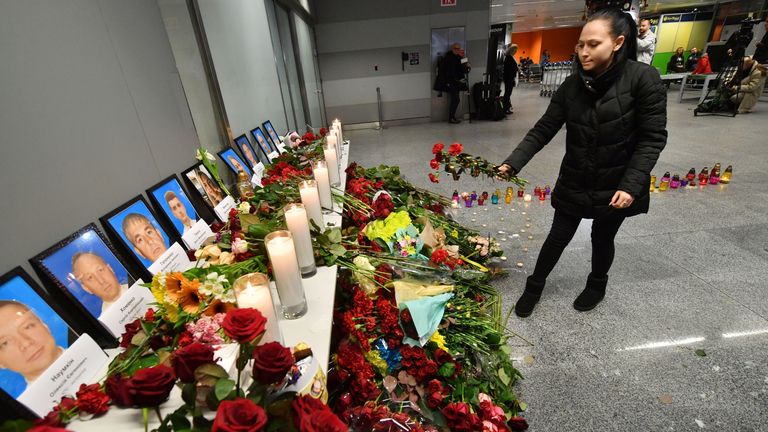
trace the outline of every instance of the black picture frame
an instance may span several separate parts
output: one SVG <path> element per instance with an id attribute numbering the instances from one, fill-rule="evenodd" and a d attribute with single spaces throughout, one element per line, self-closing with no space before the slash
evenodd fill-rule
<path id="1" fill-rule="evenodd" d="M 234 165 L 231 161 L 233 159 L 242 166 L 243 170 L 248 176 L 249 180 L 253 174 L 251 170 L 248 166 L 242 159 L 234 148 L 227 148 L 216 153 L 219 157 L 236 177 L 238 173 L 239 168 Z"/>
<path id="2" fill-rule="evenodd" d="M 89 297 L 99 298 L 94 294 L 88 293 L 80 282 L 75 283 L 74 270 L 69 275 L 72 280 L 68 285 L 59 275 L 63 270 L 55 268 L 54 258 L 59 261 L 57 254 L 63 253 L 65 249 L 76 249 L 72 245 L 77 241 L 91 235 L 97 241 L 93 248 L 82 250 L 78 249 L 76 253 L 90 253 L 99 256 L 111 269 L 118 281 L 125 280 L 126 290 L 138 279 L 131 273 L 131 269 L 123 262 L 121 256 L 98 227 L 94 223 L 90 223 L 31 258 L 29 262 L 53 298 L 62 304 L 77 312 L 78 319 L 71 324 L 79 333 L 87 333 L 103 348 L 113 348 L 117 346 L 117 338 L 110 333 L 101 323 L 95 314 L 94 305 Z"/>
<path id="3" fill-rule="evenodd" d="M 0 299 L 5 299 L 4 289 L 8 283 L 13 283 L 16 278 L 31 289 L 33 294 L 40 298 L 53 313 L 66 325 L 66 329 L 62 329 L 63 335 L 67 340 L 67 348 L 77 339 L 78 335 L 73 329 L 72 325 L 74 316 L 70 314 L 58 303 L 49 301 L 51 298 L 47 292 L 38 284 L 32 278 L 22 267 L 18 266 L 0 276 Z M 38 418 L 36 414 L 16 399 L 19 396 L 14 396 L 7 392 L 8 387 L 4 375 L 0 380 L 4 381 L 0 387 L 0 403 L 5 408 L 0 411 L 0 419 L 6 420 L 17 418 L 23 418 L 31 420 Z M 30 306 L 28 300 L 21 300 L 21 295 L 13 300 L 23 303 L 25 306 L 34 308 L 34 305 Z M 45 321 L 42 316 L 38 318 L 49 326 L 50 322 Z"/>
<path id="4" fill-rule="evenodd" d="M 176 175 L 174 173 L 146 190 L 146 194 L 160 219 L 162 219 L 166 226 L 171 227 L 178 238 L 182 238 L 186 226 L 174 215 L 171 208 L 169 207 L 168 198 L 160 199 L 159 192 L 165 191 L 164 196 L 170 192 L 175 196 L 185 209 L 186 214 L 190 217 L 192 225 L 201 219 L 205 222 L 208 223 L 199 210 L 184 188 Z M 191 207 L 192 213 L 191 215 L 188 207 Z"/>
<path id="5" fill-rule="evenodd" d="M 124 258 L 124 263 L 129 264 L 133 269 L 135 274 L 139 276 L 144 280 L 151 280 L 152 276 L 148 269 L 156 259 L 142 257 L 133 244 L 128 241 L 121 229 L 115 227 L 122 224 L 122 219 L 127 215 L 126 211 L 138 212 L 146 218 L 165 241 L 165 251 L 176 242 L 180 242 L 180 238 L 176 237 L 174 231 L 165 226 L 152 209 L 142 195 L 137 195 L 122 205 L 98 219 L 116 248 Z"/>
<path id="6" fill-rule="evenodd" d="M 265 156 L 266 160 L 271 163 L 271 159 L 268 155 L 274 151 L 271 146 L 269 141 L 260 127 L 256 127 L 250 131 L 253 140 L 260 149 Z"/>
<path id="7" fill-rule="evenodd" d="M 265 132 L 267 137 L 270 141 L 273 149 L 279 153 L 280 153 L 279 146 L 280 142 L 280 138 L 272 124 L 270 120 L 266 120 L 266 121 L 262 123 L 262 127 Z"/>
<path id="8" fill-rule="evenodd" d="M 213 178 L 213 177 L 204 165 L 199 162 L 181 172 L 181 176 L 187 187 L 188 195 L 193 201 L 197 203 L 196 207 L 202 211 L 203 209 L 207 212 L 208 216 L 207 220 L 217 220 L 218 218 L 215 213 L 214 208 L 217 204 L 227 196 Z M 207 185 L 202 184 L 207 182 Z"/>
<path id="9" fill-rule="evenodd" d="M 260 161 L 259 153 L 255 151 L 249 140 L 245 134 L 242 134 L 234 139 L 234 147 L 238 150 L 245 160 L 249 167 L 253 170 Z M 248 156 L 250 154 L 252 158 Z"/>

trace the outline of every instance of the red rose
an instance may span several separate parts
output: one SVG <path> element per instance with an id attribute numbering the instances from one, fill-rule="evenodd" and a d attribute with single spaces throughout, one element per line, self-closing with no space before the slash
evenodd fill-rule
<path id="1" fill-rule="evenodd" d="M 34 420 L 33 423 L 34 426 L 43 427 L 41 426 L 56 428 L 63 426 L 62 421 L 58 407 L 56 407 L 43 417 L 39 419 Z"/>
<path id="2" fill-rule="evenodd" d="M 506 422 L 506 415 L 503 409 L 496 405 L 494 405 L 491 401 L 485 400 L 480 403 L 480 413 L 483 420 L 489 421 L 495 424 L 503 427 Z"/>
<path id="3" fill-rule="evenodd" d="M 528 426 L 527 422 L 524 418 L 517 416 L 513 416 L 508 422 L 508 424 L 512 430 L 516 431 L 520 431 L 527 430 Z"/>
<path id="4" fill-rule="evenodd" d="M 437 364 L 433 361 L 430 360 L 421 368 L 419 376 L 421 382 L 425 379 L 430 378 L 436 375 L 438 370 Z"/>
<path id="5" fill-rule="evenodd" d="M 347 432 L 349 429 L 346 424 L 339 419 L 329 408 L 321 411 L 316 411 L 303 417 L 300 422 L 300 430 L 308 432 Z"/>
<path id="6" fill-rule="evenodd" d="M 81 384 L 79 389 L 76 393 L 77 405 L 80 411 L 88 414 L 97 415 L 104 413 L 109 409 L 109 396 L 103 392 L 99 384 L 93 384 L 89 385 Z"/>
<path id="7" fill-rule="evenodd" d="M 439 183 L 439 178 L 433 173 L 429 173 L 428 176 L 431 182 L 434 183 Z"/>
<path id="8" fill-rule="evenodd" d="M 282 380 L 294 364 L 294 359 L 290 350 L 277 342 L 271 342 L 255 348 L 253 354 L 253 378 L 257 381 L 263 384 L 269 384 L 276 383 Z"/>
<path id="9" fill-rule="evenodd" d="M 444 144 L 439 142 L 440 143 L 436 143 L 433 145 L 432 152 L 433 154 L 437 154 L 441 152 L 444 148 Z"/>
<path id="10" fill-rule="evenodd" d="M 321 137 L 325 137 L 328 133 L 328 129 L 326 128 L 320 128 L 319 133 Z"/>
<path id="11" fill-rule="evenodd" d="M 439 380 L 435 379 L 431 379 L 427 384 L 427 385 L 426 389 L 428 393 L 432 393 L 436 392 L 442 394 L 443 390 L 443 388 L 442 384 Z"/>
<path id="12" fill-rule="evenodd" d="M 314 412 L 324 410 L 328 408 L 320 401 L 308 395 L 302 395 L 295 398 L 292 403 L 293 420 L 297 429 L 301 429 L 301 422 L 304 417 L 312 414 Z"/>
<path id="13" fill-rule="evenodd" d="M 454 360 L 452 356 L 447 352 L 442 349 L 438 348 L 434 351 L 433 355 L 433 359 L 434 358 L 438 365 L 442 365 L 446 363 L 453 362 Z"/>
<path id="14" fill-rule="evenodd" d="M 453 143 L 449 148 L 448 153 L 452 156 L 457 156 L 463 152 L 463 148 L 462 144 L 458 143 Z"/>
<path id="15" fill-rule="evenodd" d="M 131 345 L 131 341 L 134 336 L 141 330 L 141 327 L 139 319 L 133 320 L 133 322 L 126 324 L 124 333 L 121 337 L 119 346 L 123 348 L 127 348 Z"/>
<path id="16" fill-rule="evenodd" d="M 157 365 L 157 366 L 141 369 L 135 372 L 134 376 L 129 379 L 127 383 L 127 390 L 132 400 L 133 404 L 142 407 L 154 407 L 159 405 L 167 399 L 176 381 L 173 369 L 163 365 Z"/>
<path id="17" fill-rule="evenodd" d="M 255 432 L 262 430 L 267 423 L 267 415 L 264 409 L 250 400 L 238 398 L 232 401 L 224 401 L 219 405 L 211 431 L 214 432 L 238 432 L 242 431 Z"/>
<path id="18" fill-rule="evenodd" d="M 437 169 L 439 168 L 439 161 L 438 161 L 435 159 L 431 159 L 429 163 L 431 168 L 436 170 Z"/>
<path id="19" fill-rule="evenodd" d="M 479 417 L 475 414 L 471 413 L 469 405 L 463 402 L 456 403 L 450 403 L 441 410 L 447 421 L 448 426 L 455 431 L 466 431 L 468 432 L 480 430 L 477 426 L 481 423 Z"/>
<path id="20" fill-rule="evenodd" d="M 266 319 L 257 309 L 249 308 L 239 308 L 228 312 L 223 321 L 221 326 L 228 337 L 235 340 L 239 343 L 249 343 L 255 340 L 265 332 Z M 278 323 L 270 323 L 275 326 Z"/>
<path id="21" fill-rule="evenodd" d="M 214 350 L 212 346 L 196 342 L 176 350 L 173 355 L 172 364 L 176 375 L 182 383 L 191 383 L 195 379 L 194 374 L 196 369 L 200 366 L 210 363 L 214 363 Z"/>
<path id="22" fill-rule="evenodd" d="M 105 382 L 105 391 L 115 405 L 122 407 L 129 407 L 133 406 L 132 398 L 128 390 L 128 385 L 127 387 L 128 380 L 118 373 L 109 376 Z"/>
<path id="23" fill-rule="evenodd" d="M 64 428 L 57 427 L 46 425 L 37 425 L 27 429 L 27 432 L 68 432 L 68 430 Z"/>
<path id="24" fill-rule="evenodd" d="M 427 397 L 426 402 L 429 408 L 434 409 L 438 408 L 442 403 L 444 398 L 444 397 L 441 393 L 437 392 L 432 392 L 427 395 Z"/>

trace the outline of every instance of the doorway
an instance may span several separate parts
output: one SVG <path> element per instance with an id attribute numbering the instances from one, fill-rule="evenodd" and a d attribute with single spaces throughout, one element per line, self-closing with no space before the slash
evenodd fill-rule
<path id="1" fill-rule="evenodd" d="M 439 65 L 444 55 L 450 51 L 451 44 L 458 43 L 464 51 L 466 46 L 465 41 L 465 27 L 436 28 L 431 30 L 431 84 L 434 84 L 436 78 Z M 447 121 L 448 115 L 449 96 L 445 93 L 441 93 L 433 90 L 431 97 L 431 120 L 436 122 Z M 468 112 L 468 108 L 466 98 L 460 96 L 460 104 L 456 114 L 457 118 L 463 118 L 465 112 Z"/>

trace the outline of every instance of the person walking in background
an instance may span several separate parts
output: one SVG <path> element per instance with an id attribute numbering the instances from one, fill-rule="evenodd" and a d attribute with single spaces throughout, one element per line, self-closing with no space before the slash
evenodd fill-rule
<path id="1" fill-rule="evenodd" d="M 675 53 L 670 59 L 667 65 L 667 73 L 682 73 L 686 71 L 683 47 L 678 47 Z"/>
<path id="2" fill-rule="evenodd" d="M 503 78 L 505 90 L 503 101 L 505 112 L 507 114 L 512 114 L 511 95 L 516 84 L 516 80 L 519 70 L 518 65 L 514 57 L 519 47 L 515 44 L 511 44 L 508 48 L 504 60 L 504 65 Z"/>
<path id="3" fill-rule="evenodd" d="M 688 71 L 692 71 L 696 69 L 696 66 L 700 58 L 699 50 L 695 47 L 693 47 L 686 61 L 686 64 L 685 69 Z"/>
<path id="4" fill-rule="evenodd" d="M 650 20 L 646 19 L 642 19 L 638 28 L 637 47 L 637 61 L 650 65 L 652 61 L 655 52 L 656 36 L 650 29 L 651 25 Z"/>
<path id="5" fill-rule="evenodd" d="M 551 204 L 555 209 L 551 230 L 540 251 L 533 273 L 528 277 L 524 291 L 513 309 L 519 317 L 529 317 L 540 298 L 547 278 L 575 233 L 582 219 L 592 219 L 592 249 L 591 270 L 584 289 L 574 302 L 573 307 L 579 311 L 591 310 L 601 302 L 605 295 L 609 272 L 615 253 L 614 239 L 625 218 L 648 212 L 650 173 L 667 141 L 667 109 L 666 90 L 656 69 L 635 60 L 637 51 L 636 25 L 631 16 L 617 9 L 603 9 L 590 16 L 580 35 L 578 48 L 580 65 L 577 73 L 569 76 L 555 93 L 545 113 L 498 169 L 499 173 L 516 174 L 566 125 L 565 155 L 552 196 Z"/>
<path id="6" fill-rule="evenodd" d="M 551 56 L 548 50 L 546 49 L 545 49 L 542 54 L 541 59 L 541 65 L 545 65 L 549 63 L 551 58 Z"/>

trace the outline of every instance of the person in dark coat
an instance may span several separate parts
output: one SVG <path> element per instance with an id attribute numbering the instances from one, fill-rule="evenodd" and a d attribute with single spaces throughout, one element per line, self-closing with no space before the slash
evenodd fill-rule
<path id="1" fill-rule="evenodd" d="M 517 62 L 514 57 L 518 49 L 517 44 L 511 44 L 508 48 L 504 60 L 503 71 L 503 79 L 505 90 L 503 101 L 505 111 L 508 115 L 512 113 L 511 99 L 511 95 L 516 83 L 516 79 L 519 70 Z"/>
<path id="2" fill-rule="evenodd" d="M 684 51 L 682 47 L 678 47 L 676 51 L 670 59 L 667 65 L 667 73 L 681 73 L 686 72 L 686 69 L 684 55 Z"/>
<path id="3" fill-rule="evenodd" d="M 760 41 L 756 45 L 756 49 L 754 54 L 753 59 L 759 63 L 764 64 L 768 63 L 768 18 L 767 16 L 763 24 L 765 29 L 765 33 L 762 37 Z"/>
<path id="4" fill-rule="evenodd" d="M 697 48 L 693 47 L 686 61 L 686 71 L 692 71 L 696 69 L 696 66 L 700 58 L 700 54 Z"/>
<path id="5" fill-rule="evenodd" d="M 446 54 L 442 61 L 442 74 L 444 81 L 444 85 L 450 99 L 449 104 L 449 123 L 461 123 L 455 116 L 460 101 L 459 96 L 465 76 L 466 66 L 462 63 L 461 48 L 459 43 L 454 43 L 451 47 L 451 51 Z"/>
<path id="6" fill-rule="evenodd" d="M 524 292 L 516 304 L 515 313 L 521 317 L 529 316 L 540 298 L 547 278 L 575 233 L 582 219 L 592 219 L 592 254 L 591 271 L 583 291 L 572 304 L 579 311 L 591 310 L 603 299 L 614 254 L 614 239 L 625 218 L 648 212 L 650 173 L 667 141 L 666 120 L 666 90 L 655 67 L 636 61 L 636 26 L 630 15 L 615 9 L 605 9 L 592 15 L 582 30 L 578 47 L 580 64 L 577 73 L 568 77 L 554 95 L 546 112 L 499 168 L 500 173 L 517 173 L 554 137 L 565 123 L 567 128 L 565 154 L 551 199 L 555 212 L 552 226 L 539 254 L 535 269 L 527 280 Z"/>

